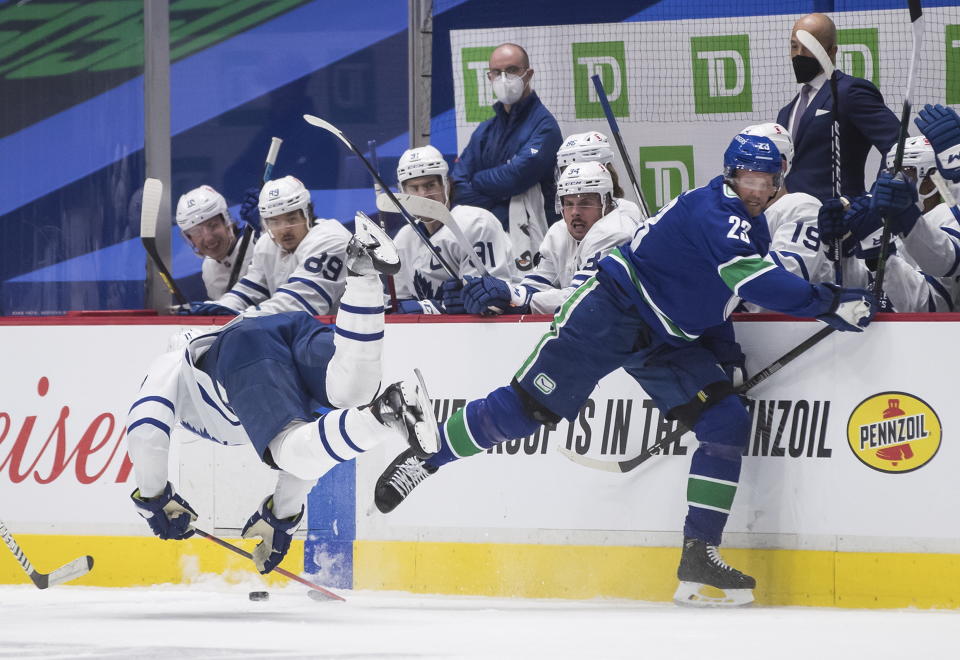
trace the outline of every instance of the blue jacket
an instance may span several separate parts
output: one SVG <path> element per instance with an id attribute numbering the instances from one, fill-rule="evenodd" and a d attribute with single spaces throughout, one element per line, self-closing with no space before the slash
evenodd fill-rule
<path id="1" fill-rule="evenodd" d="M 490 210 L 500 221 L 504 229 L 508 229 L 509 200 L 513 196 L 524 192 L 539 182 L 543 193 L 548 224 L 555 222 L 559 217 L 555 210 L 555 185 L 554 174 L 557 152 L 562 142 L 562 135 L 556 120 L 534 92 L 511 107 L 511 112 L 506 113 L 501 102 L 494 103 L 495 116 L 481 123 L 474 131 L 467 146 L 455 163 L 451 174 L 455 203 L 476 206 Z"/>
<path id="2" fill-rule="evenodd" d="M 887 152 L 898 139 L 899 121 L 892 111 L 885 105 L 881 93 L 871 82 L 837 71 L 840 123 L 841 193 L 849 198 L 865 194 L 864 171 L 866 159 L 871 146 L 875 146 L 885 158 Z M 811 101 L 795 127 L 793 138 L 795 153 L 791 171 L 785 180 L 788 192 L 803 192 L 813 195 L 822 201 L 832 197 L 831 168 L 831 125 L 833 121 L 831 84 L 828 79 Z M 788 127 L 789 116 L 800 94 L 779 111 L 777 122 Z"/>

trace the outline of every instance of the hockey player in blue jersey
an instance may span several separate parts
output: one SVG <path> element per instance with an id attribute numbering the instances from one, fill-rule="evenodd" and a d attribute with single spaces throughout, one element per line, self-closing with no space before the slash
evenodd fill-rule
<path id="1" fill-rule="evenodd" d="M 242 528 L 242 537 L 262 539 L 251 554 L 259 572 L 268 573 L 281 562 L 304 515 L 304 499 L 319 477 L 336 465 L 396 436 L 406 439 L 416 454 L 424 456 L 437 450 L 438 438 L 435 418 L 421 383 L 405 382 L 388 385 L 379 396 L 384 329 L 383 297 L 379 273 L 394 274 L 401 264 L 393 242 L 366 217 L 358 213 L 356 235 L 346 246 L 346 288 L 338 309 L 335 327 L 320 323 L 303 311 L 259 315 L 249 311 L 224 327 L 197 337 L 185 337 L 153 362 L 127 417 L 127 441 L 138 487 L 132 494 L 133 503 L 160 539 L 184 539 L 192 535 L 196 512 L 168 481 L 168 457 L 172 428 L 177 424 L 197 435 L 225 445 L 252 444 L 261 460 L 278 471 L 277 486 Z M 316 419 L 313 411 L 319 408 L 336 408 Z"/>
<path id="2" fill-rule="evenodd" d="M 481 452 L 504 441 L 529 436 L 542 424 L 574 419 L 601 377 L 621 367 L 634 377 L 668 418 L 677 420 L 695 431 L 700 446 L 693 454 L 687 488 L 688 507 L 675 601 L 697 605 L 750 603 L 755 580 L 723 563 L 717 549 L 737 488 L 743 450 L 748 440 L 751 419 L 734 388 L 744 377 L 744 359 L 728 317 L 741 298 L 786 314 L 817 318 L 840 330 L 860 332 L 871 321 L 876 303 L 870 292 L 807 282 L 776 265 L 766 256 L 770 237 L 762 210 L 781 185 L 781 158 L 774 143 L 764 136 L 737 135 L 724 154 L 724 175 L 673 200 L 639 230 L 631 243 L 622 245 L 600 261 L 598 273 L 583 284 L 560 307 L 549 330 L 517 372 L 509 385 L 468 403 L 441 426 L 441 450 L 426 460 L 408 451 L 400 454 L 377 480 L 374 500 L 380 512 L 392 511 L 420 483 L 446 463 Z M 723 600 L 702 593 L 704 584 L 725 591 Z"/>

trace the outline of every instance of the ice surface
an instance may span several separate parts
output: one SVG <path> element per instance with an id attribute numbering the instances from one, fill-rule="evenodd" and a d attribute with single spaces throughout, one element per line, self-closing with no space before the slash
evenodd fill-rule
<path id="1" fill-rule="evenodd" d="M 668 605 L 619 600 L 568 601 L 414 595 L 402 593 L 342 591 L 347 603 L 312 601 L 298 585 L 270 590 L 269 602 L 249 602 L 247 592 L 266 588 L 258 580 L 238 584 L 205 583 L 144 588 L 99 588 L 65 585 L 41 591 L 30 585 L 0 587 L 0 658 L 289 658 L 622 658 L 710 660 L 764 658 L 818 660 L 837 658 L 955 658 L 960 638 L 960 612 L 905 610 L 895 611 L 757 607 L 733 610 L 694 610 Z"/>

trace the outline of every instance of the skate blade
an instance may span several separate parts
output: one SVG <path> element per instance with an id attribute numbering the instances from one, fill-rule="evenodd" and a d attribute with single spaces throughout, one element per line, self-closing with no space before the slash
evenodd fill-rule
<path id="1" fill-rule="evenodd" d="M 723 590 L 711 586 L 693 582 L 680 582 L 673 599 L 676 604 L 689 607 L 740 607 L 749 605 L 754 602 L 753 589 L 729 589 Z"/>
<path id="2" fill-rule="evenodd" d="M 413 369 L 419 384 L 417 394 L 418 402 L 423 412 L 423 422 L 416 425 L 416 432 L 423 451 L 428 455 L 436 454 L 440 449 L 440 435 L 437 421 L 432 404 L 421 373 L 419 369 Z M 421 423 L 423 428 L 421 433 Z"/>

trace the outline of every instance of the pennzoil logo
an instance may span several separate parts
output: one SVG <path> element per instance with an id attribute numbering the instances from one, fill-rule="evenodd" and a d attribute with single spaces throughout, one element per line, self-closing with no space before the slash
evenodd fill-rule
<path id="1" fill-rule="evenodd" d="M 930 462 L 938 451 L 941 441 L 941 425 L 938 415 L 924 400 L 906 393 L 893 391 L 879 393 L 862 401 L 852 412 L 847 425 L 848 444 L 856 457 L 870 468 L 887 473 L 902 473 L 916 470 Z"/>

